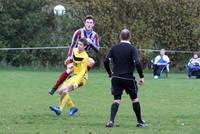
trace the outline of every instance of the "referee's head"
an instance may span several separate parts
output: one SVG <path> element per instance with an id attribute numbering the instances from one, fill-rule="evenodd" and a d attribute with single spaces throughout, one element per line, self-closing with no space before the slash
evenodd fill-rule
<path id="1" fill-rule="evenodd" d="M 129 41 L 131 38 L 131 34 L 129 30 L 125 28 L 125 29 L 122 30 L 120 34 L 120 40 L 125 40 Z"/>

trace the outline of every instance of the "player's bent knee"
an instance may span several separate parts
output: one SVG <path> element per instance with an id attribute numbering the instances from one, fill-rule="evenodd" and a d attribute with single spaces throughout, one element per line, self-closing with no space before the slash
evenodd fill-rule
<path id="1" fill-rule="evenodd" d="M 58 91 L 60 95 L 63 95 L 67 93 L 68 91 L 68 85 L 62 85 Z"/>
<path id="2" fill-rule="evenodd" d="M 73 68 L 73 63 L 69 63 L 68 65 L 67 63 L 67 67 L 68 69 Z"/>
<path id="3" fill-rule="evenodd" d="M 67 65 L 67 70 L 66 71 L 68 74 L 72 72 L 73 72 L 73 64 L 71 63 Z"/>
<path id="4" fill-rule="evenodd" d="M 64 85 L 62 88 L 62 92 L 66 94 L 67 93 L 68 93 L 72 90 L 74 89 L 74 85 L 72 84 L 66 84 L 68 85 Z"/>
<path id="5" fill-rule="evenodd" d="M 67 68 L 66 72 L 69 74 L 72 72 L 73 72 L 73 68 Z"/>
<path id="6" fill-rule="evenodd" d="M 68 94 L 70 92 L 68 90 L 64 90 L 62 94 L 63 95 Z"/>
<path id="7" fill-rule="evenodd" d="M 135 98 L 137 99 L 133 99 L 132 102 L 134 103 L 139 102 L 139 98 Z"/>

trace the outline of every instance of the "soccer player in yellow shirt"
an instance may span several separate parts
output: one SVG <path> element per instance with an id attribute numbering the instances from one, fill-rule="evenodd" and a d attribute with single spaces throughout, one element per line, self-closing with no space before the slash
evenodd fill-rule
<path id="1" fill-rule="evenodd" d="M 58 115 L 60 115 L 66 104 L 70 109 L 69 115 L 72 116 L 78 111 L 78 110 L 77 106 L 76 108 L 75 106 L 69 95 L 69 92 L 81 86 L 85 85 L 88 75 L 87 64 L 89 60 L 89 57 L 85 50 L 88 44 L 87 40 L 85 38 L 81 38 L 78 43 L 78 47 L 73 49 L 73 66 L 74 74 L 69 79 L 65 80 L 62 86 L 58 89 L 60 96 L 60 103 L 59 107 L 51 105 L 49 108 L 53 111 Z"/>

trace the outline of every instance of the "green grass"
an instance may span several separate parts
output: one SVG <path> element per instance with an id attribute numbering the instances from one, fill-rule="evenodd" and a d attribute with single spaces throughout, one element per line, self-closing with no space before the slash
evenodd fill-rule
<path id="1" fill-rule="evenodd" d="M 196 134 L 200 132 L 200 121 L 199 116 L 200 104 L 199 106 L 200 98 L 200 84 L 199 79 L 195 79 L 187 80 L 185 74 L 169 74 L 169 78 L 165 79 L 154 80 L 151 74 L 145 74 L 145 85 L 139 88 L 139 94 L 144 120 L 149 124 L 149 128 L 135 128 L 135 117 L 131 107 L 131 103 L 128 96 L 124 94 L 116 119 L 116 124 L 120 126 L 110 129 L 104 127 L 106 123 L 110 112 L 110 106 L 112 102 L 112 97 L 110 94 L 110 81 L 105 73 L 96 71 L 90 73 L 88 83 L 83 87 L 71 93 L 71 97 L 79 108 L 78 113 L 73 118 L 68 116 L 68 109 L 66 109 L 61 116 L 57 116 L 48 109 L 49 105 L 54 104 L 58 104 L 59 98 L 58 93 L 53 96 L 48 95 L 48 90 L 56 80 L 60 72 L 48 71 L 31 71 L 0 69 L 0 134 Z"/>

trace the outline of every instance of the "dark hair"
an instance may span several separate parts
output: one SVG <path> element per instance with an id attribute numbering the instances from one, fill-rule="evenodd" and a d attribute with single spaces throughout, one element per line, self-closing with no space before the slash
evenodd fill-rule
<path id="1" fill-rule="evenodd" d="M 87 40 L 85 39 L 87 38 L 82 38 L 79 40 L 82 44 L 83 43 L 84 46 L 87 46 L 88 44 Z"/>
<path id="2" fill-rule="evenodd" d="M 88 19 L 92 19 L 94 22 L 94 17 L 91 15 L 86 15 L 86 16 L 84 20 L 85 21 Z"/>
<path id="3" fill-rule="evenodd" d="M 130 40 L 131 38 L 131 34 L 129 30 L 125 28 L 125 29 L 122 30 L 120 34 L 120 40 Z"/>

